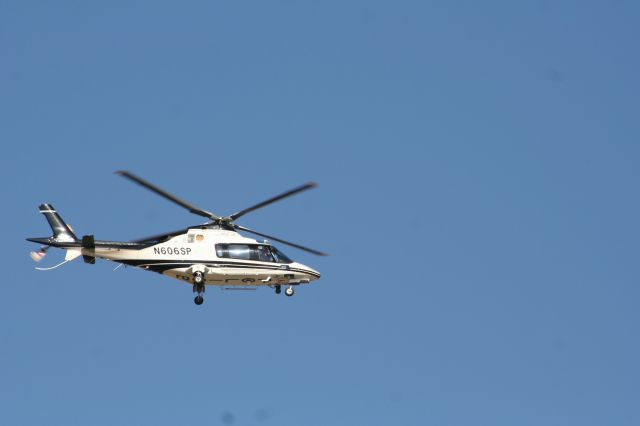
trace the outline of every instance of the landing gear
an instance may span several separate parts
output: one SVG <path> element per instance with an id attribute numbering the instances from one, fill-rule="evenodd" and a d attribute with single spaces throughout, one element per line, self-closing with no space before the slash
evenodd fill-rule
<path id="1" fill-rule="evenodd" d="M 203 293 L 205 292 L 204 275 L 201 271 L 196 271 L 193 275 L 194 284 L 193 287 L 193 292 L 198 294 L 194 299 L 194 303 L 197 305 L 201 305 L 204 301 Z"/>
<path id="2" fill-rule="evenodd" d="M 284 291 L 286 296 L 290 297 L 294 295 L 294 289 L 292 285 L 289 285 Z M 281 294 L 282 290 L 282 285 L 279 284 L 274 286 L 276 295 L 277 294 Z"/>

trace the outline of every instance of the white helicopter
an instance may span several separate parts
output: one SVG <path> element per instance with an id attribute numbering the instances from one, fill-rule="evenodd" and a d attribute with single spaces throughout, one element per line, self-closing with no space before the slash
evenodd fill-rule
<path id="1" fill-rule="evenodd" d="M 308 183 L 227 216 L 221 217 L 183 201 L 163 190 L 127 171 L 117 171 L 116 173 L 148 189 L 197 215 L 210 219 L 207 223 L 128 242 L 103 241 L 95 240 L 92 234 L 78 239 L 71 228 L 65 223 L 51 204 L 41 204 L 38 210 L 44 215 L 53 231 L 52 237 L 26 239 L 42 245 L 39 251 L 30 253 L 36 263 L 43 259 L 48 249 L 54 247 L 66 250 L 64 262 L 48 268 L 35 268 L 41 270 L 51 270 L 82 256 L 86 263 L 93 264 L 99 258 L 160 273 L 192 285 L 196 304 L 201 305 L 204 300 L 203 296 L 207 285 L 216 285 L 226 289 L 255 289 L 262 285 L 275 289 L 275 294 L 280 294 L 284 285 L 286 296 L 293 296 L 295 285 L 307 284 L 320 278 L 320 274 L 314 269 L 293 261 L 271 244 L 244 237 L 236 231 L 244 231 L 318 255 L 327 256 L 322 252 L 255 231 L 236 224 L 235 220 L 248 213 L 293 195 L 315 187 L 315 182 Z"/>

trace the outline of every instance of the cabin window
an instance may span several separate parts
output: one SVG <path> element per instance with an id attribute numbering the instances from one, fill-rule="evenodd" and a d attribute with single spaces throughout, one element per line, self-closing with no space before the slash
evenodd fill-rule
<path id="1" fill-rule="evenodd" d="M 268 245 L 252 244 L 216 244 L 216 253 L 218 258 L 225 258 L 243 260 L 249 260 L 265 262 L 292 263 L 292 261 L 278 250 L 273 247 Z"/>

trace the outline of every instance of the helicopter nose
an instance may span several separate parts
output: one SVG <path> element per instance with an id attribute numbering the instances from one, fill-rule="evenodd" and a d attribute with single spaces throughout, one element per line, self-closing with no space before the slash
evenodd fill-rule
<path id="1" fill-rule="evenodd" d="M 319 279 L 322 275 L 317 271 L 303 264 L 297 263 L 293 263 L 292 267 L 297 269 L 301 272 L 308 276 L 311 282 L 312 281 Z"/>

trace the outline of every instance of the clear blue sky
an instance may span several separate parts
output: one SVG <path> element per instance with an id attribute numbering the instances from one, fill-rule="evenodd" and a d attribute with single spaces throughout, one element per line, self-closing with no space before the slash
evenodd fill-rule
<path id="1" fill-rule="evenodd" d="M 636 1 L 539 1 L 381 2 L 43 2 L 9 1 L 0 3 L 0 166 L 5 230 L 2 251 L 4 278 L 0 287 L 0 423 L 10 425 L 129 425 L 133 424 L 288 425 L 640 425 L 639 263 L 640 59 L 638 52 L 640 9 Z M 312 179 L 320 188 L 242 218 L 239 223 L 332 253 L 325 259 L 287 248 L 287 254 L 323 272 L 321 282 L 299 289 L 294 298 L 277 297 L 272 291 L 226 292 L 210 289 L 203 307 L 194 306 L 190 287 L 164 277 L 104 262 L 89 266 L 78 261 L 52 272 L 35 272 L 24 237 L 48 235 L 49 229 L 36 206 L 51 201 L 80 235 L 92 233 L 99 239 L 131 239 L 200 222 L 198 218 L 111 173 L 127 168 L 205 209 L 224 215 Z M 50 266 L 62 255 L 51 253 L 43 263 Z"/>

